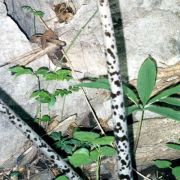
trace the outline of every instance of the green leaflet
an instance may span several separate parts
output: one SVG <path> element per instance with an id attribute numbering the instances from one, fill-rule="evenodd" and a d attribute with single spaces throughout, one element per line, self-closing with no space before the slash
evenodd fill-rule
<path id="1" fill-rule="evenodd" d="M 22 66 L 17 65 L 17 66 L 10 67 L 9 69 L 11 72 L 11 73 L 17 77 L 21 75 L 28 74 L 33 75 L 33 70 L 32 69 L 28 67 Z"/>
<path id="2" fill-rule="evenodd" d="M 91 88 L 104 89 L 109 90 L 110 89 L 108 79 L 106 78 L 99 78 L 101 79 L 97 79 L 90 82 L 82 82 L 76 86 L 80 87 L 84 87 Z"/>
<path id="3" fill-rule="evenodd" d="M 172 174 L 177 178 L 175 179 L 180 180 L 180 166 L 177 166 L 172 169 Z"/>
<path id="4" fill-rule="evenodd" d="M 180 106 L 180 98 L 169 97 L 165 97 L 167 98 L 161 99 L 158 101 L 162 102 L 172 105 L 176 106 Z"/>
<path id="5" fill-rule="evenodd" d="M 166 160 L 155 160 L 153 161 L 158 168 L 169 168 L 170 167 L 172 163 L 170 161 Z"/>
<path id="6" fill-rule="evenodd" d="M 180 150 L 180 144 L 172 143 L 167 143 L 166 146 L 168 146 L 168 147 L 176 150 Z"/>
<path id="7" fill-rule="evenodd" d="M 156 69 L 156 65 L 154 61 L 151 57 L 148 57 L 141 66 L 141 67 L 138 74 L 137 85 L 137 90 L 140 98 L 144 106 L 146 104 L 149 99 L 150 96 L 154 87 L 156 80 L 156 73 L 157 75 Z"/>
<path id="8" fill-rule="evenodd" d="M 147 110 L 149 110 L 156 113 L 161 115 L 175 120 L 180 121 L 180 111 L 172 110 L 174 109 L 166 107 L 153 105 L 148 105 L 148 106 L 144 108 Z"/>
<path id="9" fill-rule="evenodd" d="M 160 101 L 160 100 L 165 98 L 173 94 L 179 93 L 180 91 L 180 84 L 178 84 L 174 86 L 169 88 L 162 91 L 158 94 L 151 98 L 149 102 L 147 103 L 150 104 L 151 104 L 155 102 Z"/>
<path id="10" fill-rule="evenodd" d="M 141 110 L 142 109 L 138 106 L 134 104 L 134 105 L 129 106 L 125 108 L 126 110 L 126 114 L 127 116 L 131 114 L 135 111 Z"/>

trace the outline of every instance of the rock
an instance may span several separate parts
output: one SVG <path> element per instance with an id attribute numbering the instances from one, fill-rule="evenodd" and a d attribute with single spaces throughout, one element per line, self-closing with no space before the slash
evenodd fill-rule
<path id="1" fill-rule="evenodd" d="M 1 144 L 0 151 L 0 166 L 3 167 L 7 168 L 11 168 L 16 165 L 16 159 L 21 155 L 19 154 L 23 153 L 23 146 L 24 144 L 27 140 L 25 136 L 14 126 L 1 114 L 0 129 L 0 140 Z M 11 159 L 11 161 L 10 162 L 7 160 Z"/>
<path id="2" fill-rule="evenodd" d="M 160 119 L 148 119 L 143 121 L 142 129 L 138 147 L 136 153 L 136 164 L 139 171 L 148 167 L 152 165 L 153 165 L 153 160 L 158 159 L 178 159 L 180 155 L 180 153 L 176 150 L 171 149 L 166 146 L 166 143 L 171 142 L 178 142 L 180 131 L 180 125 L 178 121 L 170 120 L 166 118 L 162 118 Z M 136 139 L 139 125 L 140 124 L 136 123 L 134 125 L 134 131 L 133 133 L 135 137 L 134 139 Z"/>
<path id="3" fill-rule="evenodd" d="M 46 180 L 44 179 L 48 180 L 52 180 L 54 177 L 51 171 L 49 170 L 45 170 L 31 177 L 31 180 L 41 180 L 43 179 Z"/>
<path id="4" fill-rule="evenodd" d="M 3 2 L 4 1 L 0 1 L 0 16 L 2 16 L 2 17 L 7 15 L 7 13 L 5 5 Z"/>
<path id="5" fill-rule="evenodd" d="M 157 60 L 158 66 L 162 66 L 162 63 L 169 65 L 179 62 L 180 53 L 179 48 L 180 48 L 179 41 L 180 18 L 179 14 L 178 5 L 179 5 L 177 1 L 166 2 L 165 0 L 158 1 L 148 1 L 144 0 L 140 1 L 125 2 L 120 0 L 120 4 L 122 15 L 126 48 L 127 61 L 128 69 L 129 79 L 136 79 L 138 70 L 140 66 L 144 60 L 149 54 Z"/>

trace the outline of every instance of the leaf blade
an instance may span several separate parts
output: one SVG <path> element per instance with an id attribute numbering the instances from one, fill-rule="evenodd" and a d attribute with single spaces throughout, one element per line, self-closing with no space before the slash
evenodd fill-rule
<path id="1" fill-rule="evenodd" d="M 136 104 L 138 104 L 139 99 L 138 98 L 138 97 L 135 93 L 130 87 L 125 84 L 123 84 L 123 91 L 126 96 L 133 102 Z"/>
<path id="2" fill-rule="evenodd" d="M 178 111 L 176 111 L 171 108 L 161 106 L 153 105 L 147 105 L 149 106 L 145 107 L 145 109 L 156 113 L 166 117 L 170 118 L 174 120 L 180 121 L 180 112 Z"/>
<path id="3" fill-rule="evenodd" d="M 166 89 L 162 91 L 157 95 L 151 98 L 149 102 L 147 103 L 150 104 L 151 104 L 167 97 L 173 94 L 179 93 L 180 91 L 180 84 L 176 85 L 167 89 Z"/>
<path id="4" fill-rule="evenodd" d="M 170 167 L 172 163 L 170 161 L 166 160 L 155 160 L 153 161 L 158 168 L 169 168 Z"/>
<path id="5" fill-rule="evenodd" d="M 154 87 L 156 79 L 157 72 L 156 69 L 156 65 L 154 61 L 151 57 L 148 57 L 141 66 L 141 67 L 138 74 L 137 85 L 137 90 L 140 98 L 144 106 L 146 104 L 149 99 L 150 96 Z"/>

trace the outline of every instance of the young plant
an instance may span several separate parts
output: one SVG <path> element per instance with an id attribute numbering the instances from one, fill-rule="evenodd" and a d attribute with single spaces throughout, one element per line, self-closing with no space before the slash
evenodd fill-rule
<path id="1" fill-rule="evenodd" d="M 168 160 L 154 160 L 154 164 L 159 168 L 161 169 L 170 168 L 172 173 L 175 177 L 177 180 L 180 180 L 180 166 L 172 167 L 172 162 Z M 166 145 L 170 148 L 177 150 L 179 150 L 180 152 L 180 144 L 177 143 L 167 143 Z M 180 141 L 178 142 L 180 143 Z"/>
<path id="2" fill-rule="evenodd" d="M 142 121 L 144 118 L 144 113 L 147 109 L 148 110 L 166 117 L 175 120 L 180 121 L 180 111 L 176 110 L 180 107 L 180 99 L 172 96 L 180 92 L 180 84 L 177 84 L 164 89 L 153 96 L 151 97 L 152 92 L 155 86 L 157 75 L 157 69 L 155 61 L 152 57 L 148 57 L 141 66 L 141 67 L 138 73 L 137 84 L 137 88 L 131 88 L 129 85 L 123 84 L 124 93 L 130 101 L 132 103 L 126 107 L 126 114 L 127 116 L 136 111 L 141 111 L 142 113 L 139 127 L 139 131 L 137 137 L 137 141 L 135 147 L 135 151 L 137 148 L 139 139 L 142 125 Z M 77 85 L 81 87 L 96 88 L 106 89 L 109 90 L 109 85 L 108 80 L 104 78 L 100 78 L 100 79 L 94 81 L 88 82 L 83 82 Z"/>
<path id="3" fill-rule="evenodd" d="M 42 17 L 44 16 L 44 12 L 34 9 L 30 6 L 25 5 L 27 6 L 22 6 L 22 9 L 24 9 L 31 13 L 33 16 L 33 22 L 34 30 L 34 34 L 36 34 L 36 17 L 38 17 L 42 22 Z"/>
<path id="4" fill-rule="evenodd" d="M 47 104 L 49 108 L 53 107 L 56 101 L 56 98 L 59 96 L 63 97 L 67 95 L 73 93 L 71 92 L 77 91 L 80 89 L 79 88 L 75 86 L 69 86 L 69 88 L 65 89 L 55 89 L 54 92 L 49 92 L 49 91 L 45 89 L 41 89 L 41 81 L 39 81 L 43 78 L 45 81 L 56 80 L 65 81 L 63 80 L 69 81 L 71 78 L 72 80 L 71 71 L 66 69 L 62 69 L 54 71 L 50 71 L 47 67 L 42 67 L 35 71 L 31 68 L 17 65 L 8 69 L 11 71 L 11 72 L 16 78 L 23 75 L 30 75 L 34 76 L 37 80 L 38 88 L 38 90 L 33 91 L 30 97 L 35 99 L 39 105 L 39 111 L 38 109 L 36 117 L 37 115 L 36 121 L 39 121 L 48 122 L 50 119 L 49 115 L 45 115 L 41 117 L 41 104 Z M 39 113 L 39 117 L 38 115 Z"/>
<path id="5" fill-rule="evenodd" d="M 113 136 L 101 136 L 97 133 L 93 132 L 81 131 L 75 131 L 73 135 L 73 138 L 78 140 L 83 144 L 90 146 L 88 147 L 82 147 L 73 152 L 74 153 L 70 156 L 68 156 L 68 159 L 71 164 L 76 168 L 76 167 L 80 167 L 84 165 L 91 164 L 92 162 L 96 162 L 96 179 L 99 180 L 100 178 L 100 166 L 101 158 L 105 156 L 114 156 L 116 153 L 116 151 L 113 146 L 114 138 Z"/>
<path id="6" fill-rule="evenodd" d="M 69 137 L 63 137 L 61 133 L 62 132 L 55 132 L 51 133 L 50 137 L 55 141 L 54 146 L 56 149 L 60 149 L 59 148 L 67 154 L 67 159 L 75 168 L 90 164 L 94 162 L 96 162 L 97 166 L 96 167 L 96 179 L 99 180 L 100 172 L 100 166 L 101 158 L 105 156 L 113 156 L 117 153 L 113 146 L 114 138 L 113 136 L 100 136 L 100 134 L 94 132 L 82 131 L 78 131 L 76 130 L 71 138 Z M 64 176 L 60 176 L 56 179 L 61 178 L 65 178 Z"/>

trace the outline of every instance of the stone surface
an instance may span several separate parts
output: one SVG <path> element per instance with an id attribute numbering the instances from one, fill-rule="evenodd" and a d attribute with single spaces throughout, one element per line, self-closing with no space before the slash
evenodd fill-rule
<path id="1" fill-rule="evenodd" d="M 154 57 L 157 61 L 158 66 L 162 66 L 161 62 L 168 65 L 173 64 L 180 61 L 180 53 L 179 49 L 180 47 L 179 43 L 180 35 L 179 31 L 180 27 L 180 18 L 179 14 L 180 10 L 177 8 L 180 6 L 179 2 L 175 0 L 170 2 L 164 0 L 148 1 L 143 0 L 137 1 L 126 1 L 120 0 L 120 4 L 122 15 L 124 30 L 123 28 L 125 38 L 126 50 L 128 69 L 129 79 L 133 79 L 137 77 L 137 73 L 139 68 L 141 64 L 148 55 L 149 54 Z"/>
<path id="2" fill-rule="evenodd" d="M 153 165 L 153 160 L 158 159 L 179 159 L 180 153 L 179 151 L 172 149 L 168 148 L 165 143 L 172 142 L 177 143 L 179 138 L 180 130 L 180 123 L 177 121 L 171 120 L 164 118 L 160 118 L 162 119 L 148 119 L 143 121 L 142 129 L 138 147 L 136 153 L 136 160 L 137 166 L 139 171 L 146 168 L 147 167 Z M 134 125 L 134 134 L 136 140 L 139 125 L 140 124 L 136 123 Z"/>
<path id="3" fill-rule="evenodd" d="M 6 118 L 1 113 L 0 128 L 0 140 L 1 144 L 0 149 L 0 167 L 12 168 L 12 167 L 16 165 L 16 160 L 23 151 L 23 146 L 24 144 L 27 140 L 21 132 L 19 132 L 19 130 L 9 122 L 8 122 Z M 11 162 L 6 162 L 11 158 Z"/>
<path id="4" fill-rule="evenodd" d="M 7 14 L 6 7 L 4 3 L 3 5 L 3 1 L 0 1 L 1 5 L 0 6 L 0 16 L 6 16 Z"/>

